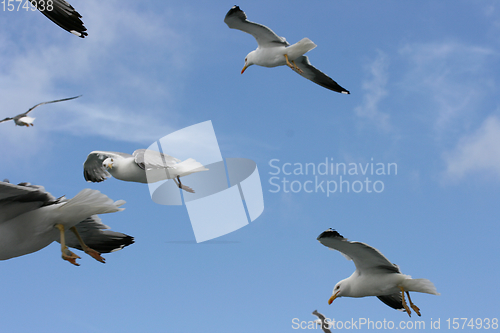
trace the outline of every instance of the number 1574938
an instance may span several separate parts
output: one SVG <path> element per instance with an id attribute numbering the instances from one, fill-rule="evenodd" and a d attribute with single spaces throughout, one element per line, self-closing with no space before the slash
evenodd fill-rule
<path id="1" fill-rule="evenodd" d="M 1 4 L 3 11 L 18 11 L 23 10 L 30 11 L 28 10 L 35 11 L 37 10 L 42 11 L 51 11 L 54 9 L 53 4 L 53 0 L 1 0 Z"/>

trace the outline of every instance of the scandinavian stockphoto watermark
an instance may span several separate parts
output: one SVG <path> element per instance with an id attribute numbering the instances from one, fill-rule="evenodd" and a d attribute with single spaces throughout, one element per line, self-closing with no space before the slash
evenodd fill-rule
<path id="1" fill-rule="evenodd" d="M 211 120 L 181 129 L 168 135 L 149 146 L 148 151 L 159 152 L 173 156 L 182 161 L 192 159 L 201 164 L 206 170 L 195 172 L 181 178 L 182 185 L 189 186 L 195 192 L 180 191 L 178 186 L 171 179 L 149 182 L 154 170 L 146 171 L 151 198 L 156 203 L 163 205 L 182 205 L 184 201 L 195 236 L 198 243 L 222 236 L 245 226 L 259 217 L 264 209 L 263 193 L 257 165 L 254 161 L 244 158 L 222 158 Z M 174 172 L 166 167 L 166 173 Z"/>
<path id="2" fill-rule="evenodd" d="M 279 159 L 270 159 L 269 166 L 273 169 L 269 173 L 269 183 L 271 186 L 270 193 L 297 193 L 301 192 L 312 193 L 324 193 L 328 197 L 333 194 L 338 193 L 379 193 L 383 192 L 385 188 L 384 177 L 398 175 L 398 169 L 397 163 L 384 163 L 375 161 L 372 157 L 369 162 L 360 163 L 350 162 L 336 162 L 331 158 L 326 157 L 323 162 L 283 162 Z"/>
<path id="3" fill-rule="evenodd" d="M 445 329 L 446 330 L 482 330 L 496 330 L 500 327 L 498 318 L 481 317 L 455 318 L 431 318 L 427 320 L 409 320 L 395 321 L 383 319 L 381 320 L 361 317 L 342 320 L 331 318 L 325 318 L 325 328 L 331 331 L 336 330 L 346 331 L 353 330 L 420 330 L 424 331 Z M 298 318 L 293 318 L 291 328 L 295 330 L 322 330 L 322 324 L 317 320 L 302 320 Z"/>

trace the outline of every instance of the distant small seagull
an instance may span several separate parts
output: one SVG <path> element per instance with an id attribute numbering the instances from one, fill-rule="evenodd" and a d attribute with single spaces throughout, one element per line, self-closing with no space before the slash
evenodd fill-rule
<path id="1" fill-rule="evenodd" d="M 330 324 L 326 321 L 326 317 L 322 314 L 316 310 L 312 312 L 312 314 L 317 316 L 319 319 L 316 321 L 320 324 L 323 331 L 323 332 L 328 333 L 332 333 L 330 329 L 329 330 Z"/>
<path id="2" fill-rule="evenodd" d="M 354 261 L 356 268 L 355 272 L 349 277 L 337 283 L 333 289 L 333 293 L 328 302 L 330 305 L 337 297 L 355 297 L 376 296 L 387 305 L 395 309 L 407 312 L 411 318 L 411 312 L 405 300 L 404 294 L 406 291 L 411 308 L 420 316 L 420 310 L 411 300 L 409 291 L 419 292 L 439 295 L 433 283 L 426 279 L 412 279 L 410 276 L 402 274 L 398 266 L 392 263 L 376 249 L 366 244 L 358 242 L 350 242 L 333 229 L 329 229 L 319 235 L 318 241 L 331 249 L 339 251 L 347 258 Z"/>
<path id="3" fill-rule="evenodd" d="M 2 120 L 0 120 L 0 123 L 11 120 L 14 120 L 15 124 L 15 125 L 28 127 L 33 125 L 34 118 L 27 116 L 29 112 L 30 112 L 37 107 L 46 104 L 53 103 L 70 100 L 83 96 L 81 95 L 73 97 L 45 102 L 40 103 L 34 106 L 27 111 L 11 118 L 12 117 L 8 117 Z"/>
<path id="4" fill-rule="evenodd" d="M 31 0 L 31 3 L 44 15 L 56 24 L 65 30 L 79 37 L 83 38 L 88 35 L 86 31 L 86 28 L 81 20 L 82 16 L 67 2 L 64 0 Z"/>
<path id="5" fill-rule="evenodd" d="M 119 207 L 126 202 L 121 200 L 115 202 L 105 195 L 96 190 L 84 189 L 71 199 L 56 198 L 46 191 L 43 186 L 32 185 L 28 183 L 23 183 L 15 185 L 5 181 L 0 183 L 0 260 L 5 260 L 35 252 L 57 240 L 61 245 L 62 258 L 77 266 L 76 259 L 81 258 L 69 250 L 68 246 L 84 251 L 95 259 L 104 263 L 104 258 L 99 254 L 113 252 L 134 243 L 133 237 L 118 232 L 110 231 L 108 226 L 104 225 L 96 214 L 113 213 L 124 209 Z"/>
<path id="6" fill-rule="evenodd" d="M 293 70 L 302 76 L 328 89 L 345 94 L 351 93 L 325 74 L 311 65 L 308 59 L 304 54 L 317 46 L 310 39 L 305 38 L 295 44 L 291 45 L 287 42 L 285 38 L 277 36 L 272 30 L 265 26 L 254 22 L 248 21 L 245 13 L 237 6 L 233 6 L 226 15 L 224 21 L 230 29 L 237 29 L 250 34 L 257 40 L 258 48 L 247 55 L 245 59 L 245 64 L 241 72 L 242 75 L 249 66 L 254 64 L 266 67 L 273 67 L 287 65 Z"/>
<path id="7" fill-rule="evenodd" d="M 171 156 L 154 151 L 145 149 L 137 149 L 132 155 L 118 152 L 98 151 L 91 152 L 84 163 L 84 178 L 89 182 L 101 182 L 112 175 L 115 178 L 125 181 L 144 183 L 151 183 L 172 178 L 178 187 L 190 193 L 194 193 L 193 189 L 181 183 L 180 177 L 186 176 L 193 173 L 209 170 L 192 158 L 182 161 Z"/>

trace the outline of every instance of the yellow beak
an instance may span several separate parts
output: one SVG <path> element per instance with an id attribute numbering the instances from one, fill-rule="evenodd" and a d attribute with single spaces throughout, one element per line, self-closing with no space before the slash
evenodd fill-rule
<path id="1" fill-rule="evenodd" d="M 331 296 L 329 300 L 328 301 L 329 306 L 337 297 L 338 293 L 336 294 Z"/>
<path id="2" fill-rule="evenodd" d="M 241 74 L 243 74 L 245 70 L 246 70 L 248 66 L 247 67 L 246 63 L 241 72 Z"/>

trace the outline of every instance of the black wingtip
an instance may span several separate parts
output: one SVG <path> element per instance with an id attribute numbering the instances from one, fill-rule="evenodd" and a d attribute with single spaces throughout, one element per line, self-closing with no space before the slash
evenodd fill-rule
<path id="1" fill-rule="evenodd" d="M 88 244 L 91 248 L 101 253 L 111 253 L 122 249 L 134 243 L 134 237 L 124 234 L 119 233 L 119 236 L 114 237 L 110 239 L 108 239 L 104 242 L 100 242 L 95 244 L 90 243 L 90 245 Z M 81 250 L 82 250 L 80 245 L 74 247 Z"/>
<path id="2" fill-rule="evenodd" d="M 335 230 L 331 228 L 329 228 L 329 229 L 321 233 L 317 238 L 317 240 L 321 240 L 319 239 L 329 237 L 334 238 L 345 238 L 341 235 Z"/>

